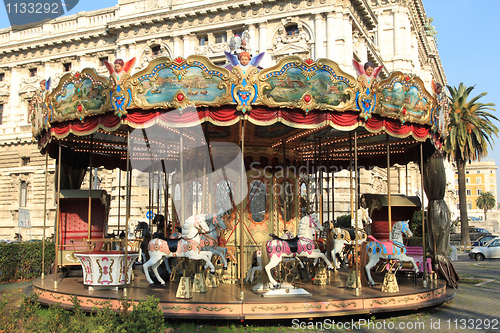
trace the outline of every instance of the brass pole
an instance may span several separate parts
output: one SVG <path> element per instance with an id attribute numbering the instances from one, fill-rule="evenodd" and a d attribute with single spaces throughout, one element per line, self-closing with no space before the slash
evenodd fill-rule
<path id="1" fill-rule="evenodd" d="M 185 203 L 186 203 L 184 195 L 185 195 L 184 190 L 185 190 L 184 177 L 184 167 L 183 136 L 182 132 L 181 130 L 180 139 L 180 193 L 181 197 L 180 199 L 181 211 L 180 218 L 179 223 L 180 221 L 180 226 L 183 227 L 185 220 Z"/>
<path id="2" fill-rule="evenodd" d="M 388 202 L 388 217 L 389 229 L 388 228 L 389 235 L 389 239 L 390 237 L 390 233 L 392 229 L 392 216 L 391 195 L 391 182 L 390 161 L 390 151 L 389 136 L 386 132 L 386 136 L 387 156 L 387 180 Z"/>
<path id="3" fill-rule="evenodd" d="M 424 281 L 426 277 L 425 275 L 427 273 L 425 272 L 426 266 L 426 253 L 425 232 L 425 224 L 426 220 L 425 220 L 424 191 L 424 175 L 423 177 L 424 172 L 423 151 L 423 144 L 422 142 L 420 146 L 420 150 L 421 168 L 420 166 L 421 174 L 421 201 L 422 223 L 422 240 L 423 256 L 422 271 L 424 275 Z"/>
<path id="4" fill-rule="evenodd" d="M 358 170 L 357 166 L 358 162 L 357 141 L 357 132 L 354 132 L 354 157 L 355 179 L 355 194 L 354 192 L 355 200 L 355 226 L 356 224 L 355 231 L 355 269 L 356 283 L 355 296 L 359 296 L 360 292 L 359 279 L 360 274 L 358 264 L 358 231 L 360 231 L 358 224 L 358 199 L 359 195 L 358 190 Z"/>
<path id="5" fill-rule="evenodd" d="M 119 185 L 118 192 L 118 214 L 117 218 L 118 226 L 118 235 L 120 232 L 120 224 L 121 206 L 121 177 L 122 179 L 121 169 L 119 169 L 119 173 L 118 178 L 119 176 L 118 185 Z"/>
<path id="6" fill-rule="evenodd" d="M 244 229 L 245 223 L 244 219 L 245 215 L 244 212 L 245 208 L 244 201 L 240 202 L 241 208 L 241 212 L 240 217 L 241 221 L 240 228 L 240 255 L 239 268 L 240 274 L 240 288 L 241 292 L 240 297 L 242 300 L 244 297 L 243 287 L 244 273 Z M 241 153 L 244 160 L 245 146 L 245 121 L 246 120 L 242 119 L 241 124 Z M 244 163 L 243 162 L 241 173 L 241 189 L 245 188 L 244 187 L 244 182 L 246 182 L 246 172 Z"/>
<path id="7" fill-rule="evenodd" d="M 45 180 L 44 201 L 44 210 L 43 208 L 44 214 L 43 225 L 42 246 L 42 270 L 41 279 L 44 280 L 45 276 L 44 271 L 45 273 L 45 245 L 46 231 L 47 209 L 47 195 L 48 173 L 48 151 L 46 151 L 45 168 Z"/>
<path id="8" fill-rule="evenodd" d="M 349 132 L 349 170 L 350 194 L 351 217 L 352 220 L 354 213 L 354 203 L 353 182 L 352 169 L 353 165 L 352 146 L 352 132 Z"/>
<path id="9" fill-rule="evenodd" d="M 54 288 L 56 289 L 58 288 L 57 275 L 59 264 L 59 255 L 58 257 L 60 239 L 59 238 L 59 226 L 61 217 L 60 204 L 60 193 L 61 171 L 61 141 L 59 140 L 58 162 L 57 185 L 57 212 L 55 231 L 55 238 L 56 242 L 55 251 L 55 260 L 56 264 L 55 267 Z M 62 257 L 62 252 L 61 255 Z"/>
<path id="10" fill-rule="evenodd" d="M 88 238 L 87 243 L 89 247 L 89 251 L 90 249 L 91 229 L 91 218 L 92 198 L 92 186 L 93 178 L 92 180 L 93 174 L 92 162 L 93 156 L 93 134 L 91 134 L 90 159 L 89 157 L 89 190 L 88 211 Z"/>
<path id="11" fill-rule="evenodd" d="M 127 133 L 127 145 L 126 166 L 126 224 L 130 217 L 131 199 L 130 195 L 131 195 L 130 191 L 131 183 L 130 172 L 131 174 L 130 165 L 130 157 L 131 159 L 130 152 L 130 131 L 128 128 Z M 127 229 L 126 234 L 128 231 Z"/>

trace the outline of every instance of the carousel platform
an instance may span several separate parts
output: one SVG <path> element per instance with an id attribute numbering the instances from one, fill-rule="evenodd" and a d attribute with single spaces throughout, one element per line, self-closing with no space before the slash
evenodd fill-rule
<path id="1" fill-rule="evenodd" d="M 433 280 L 424 288 L 421 279 L 416 279 L 403 277 L 398 277 L 399 292 L 389 293 L 381 291 L 383 275 L 375 275 L 376 286 L 360 288 L 360 296 L 355 296 L 355 290 L 345 287 L 347 271 L 340 270 L 335 276 L 332 272 L 329 285 L 317 285 L 301 282 L 294 284 L 298 288 L 304 288 L 311 296 L 262 297 L 262 293 L 251 290 L 256 284 L 244 284 L 243 296 L 239 284 L 221 284 L 216 288 L 207 288 L 206 293 L 193 293 L 191 300 L 176 298 L 178 282 L 169 282 L 165 287 L 149 285 L 142 270 L 142 266 L 134 268 L 135 279 L 125 288 L 118 288 L 118 290 L 92 290 L 83 284 L 83 277 L 73 272 L 67 277 L 58 276 L 56 289 L 54 281 L 56 276 L 53 274 L 34 280 L 32 291 L 38 294 L 38 301 L 43 305 L 58 304 L 66 308 L 73 308 L 72 297 L 76 296 L 84 310 L 89 312 L 96 308 L 110 307 L 118 312 L 124 299 L 134 302 L 153 296 L 159 300 L 159 306 L 165 317 L 169 318 L 198 319 L 221 319 L 244 320 L 273 318 L 278 319 L 327 317 L 377 313 L 416 309 L 441 305 L 455 296 L 456 291 L 446 288 L 445 280 Z"/>

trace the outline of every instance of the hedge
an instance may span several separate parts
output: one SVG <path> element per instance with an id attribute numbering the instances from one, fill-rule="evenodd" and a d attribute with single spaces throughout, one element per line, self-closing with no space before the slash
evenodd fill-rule
<path id="1" fill-rule="evenodd" d="M 35 241 L 33 242 L 7 243 L 0 243 L 0 282 L 7 282 L 28 281 L 41 276 L 42 268 L 42 241 Z M 55 259 L 55 244 L 50 242 L 45 242 L 45 274 L 49 272 L 51 266 Z"/>

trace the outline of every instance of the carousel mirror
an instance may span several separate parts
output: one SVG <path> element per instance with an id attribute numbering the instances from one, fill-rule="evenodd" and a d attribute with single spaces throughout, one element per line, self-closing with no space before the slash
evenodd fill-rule
<path id="1" fill-rule="evenodd" d="M 295 191 L 294 183 L 288 179 L 287 179 L 281 183 L 279 196 L 280 212 L 282 219 L 287 222 L 294 218 L 294 189 Z"/>
<path id="2" fill-rule="evenodd" d="M 216 191 L 216 205 L 217 213 L 222 212 L 224 212 L 223 215 L 229 215 L 231 211 L 232 207 L 230 192 L 232 187 L 231 183 L 230 183 L 226 181 L 221 181 L 217 184 Z"/>
<path id="3" fill-rule="evenodd" d="M 267 197 L 266 189 L 266 185 L 263 181 L 259 180 L 255 180 L 250 183 L 249 199 L 250 197 L 250 210 L 253 222 L 261 222 L 264 220 L 265 216 Z"/>

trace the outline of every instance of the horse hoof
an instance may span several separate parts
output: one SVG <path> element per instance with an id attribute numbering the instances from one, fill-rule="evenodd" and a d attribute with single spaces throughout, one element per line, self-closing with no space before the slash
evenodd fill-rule
<path id="1" fill-rule="evenodd" d="M 225 270 L 227 270 L 228 269 L 226 265 L 225 267 L 222 268 Z"/>
<path id="2" fill-rule="evenodd" d="M 209 272 L 213 275 L 215 275 L 215 271 L 211 271 Z"/>

